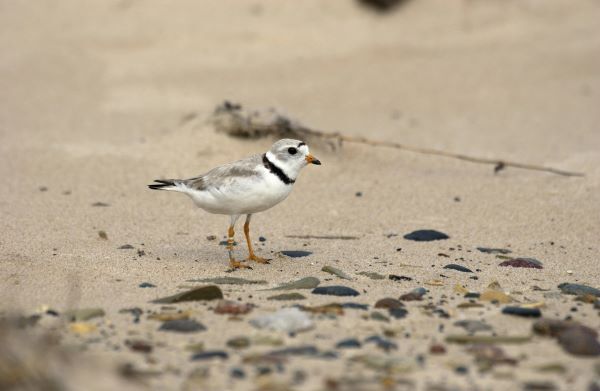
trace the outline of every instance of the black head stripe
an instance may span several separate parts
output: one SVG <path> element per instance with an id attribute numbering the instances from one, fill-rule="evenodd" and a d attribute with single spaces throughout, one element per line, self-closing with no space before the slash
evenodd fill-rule
<path id="1" fill-rule="evenodd" d="M 304 142 L 300 142 L 297 147 L 298 148 L 299 148 L 302 146 L 307 144 Z"/>
<path id="2" fill-rule="evenodd" d="M 267 158 L 266 154 L 263 154 L 263 158 L 262 158 L 264 166 L 272 173 L 276 175 L 284 184 L 289 185 L 295 183 L 295 179 L 290 179 L 284 172 Z"/>

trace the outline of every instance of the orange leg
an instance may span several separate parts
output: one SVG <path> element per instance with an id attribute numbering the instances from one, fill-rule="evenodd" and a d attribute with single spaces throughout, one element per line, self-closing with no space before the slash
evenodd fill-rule
<path id="1" fill-rule="evenodd" d="M 246 239 L 249 252 L 249 255 L 248 260 L 251 260 L 260 263 L 264 264 L 268 264 L 270 259 L 266 259 L 255 255 L 252 247 L 251 240 L 249 234 L 249 230 L 250 220 L 252 215 L 248 213 L 244 226 L 244 231 Z"/>
<path id="2" fill-rule="evenodd" d="M 236 260 L 235 259 L 233 254 L 234 238 L 235 233 L 234 228 L 235 222 L 239 216 L 231 216 L 231 224 L 229 227 L 228 232 L 227 247 L 229 258 L 231 270 L 241 269 L 245 268 L 252 269 L 251 267 Z"/>

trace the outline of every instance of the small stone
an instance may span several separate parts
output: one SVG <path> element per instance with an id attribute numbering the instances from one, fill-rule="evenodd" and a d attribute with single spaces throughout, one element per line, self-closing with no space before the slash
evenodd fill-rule
<path id="1" fill-rule="evenodd" d="M 407 293 L 400 296 L 400 300 L 405 301 L 420 301 L 427 292 L 426 288 L 418 287 Z"/>
<path id="2" fill-rule="evenodd" d="M 378 337 L 377 335 L 366 338 L 364 342 L 367 343 L 375 343 L 377 347 L 387 352 L 391 350 L 397 350 L 397 345 L 393 342 L 379 336 Z"/>
<path id="3" fill-rule="evenodd" d="M 358 197 L 362 197 L 363 193 L 359 191 L 355 193 L 355 196 Z"/>
<path id="4" fill-rule="evenodd" d="M 508 266 L 518 268 L 528 268 L 543 269 L 542 263 L 536 259 L 530 258 L 513 258 L 515 259 L 506 260 L 499 264 L 499 266 L 508 267 Z"/>
<path id="5" fill-rule="evenodd" d="M 592 287 L 580 284 L 568 283 L 563 283 L 558 285 L 558 287 L 562 292 L 563 294 L 576 295 L 585 295 L 587 294 L 597 296 L 595 297 L 600 297 L 600 290 Z"/>
<path id="6" fill-rule="evenodd" d="M 169 331 L 185 333 L 197 332 L 206 330 L 206 327 L 200 323 L 194 320 L 188 319 L 181 319 L 177 320 L 170 320 L 163 323 L 159 329 L 159 330 L 164 331 Z"/>
<path id="7" fill-rule="evenodd" d="M 406 317 L 406 316 L 408 313 L 408 311 L 406 309 L 402 308 L 392 308 L 388 310 L 389 315 L 396 319 L 400 319 Z"/>
<path id="8" fill-rule="evenodd" d="M 440 344 L 435 344 L 431 345 L 429 350 L 430 354 L 439 355 L 444 354 L 446 353 L 446 349 L 444 345 Z"/>
<path id="9" fill-rule="evenodd" d="M 352 277 L 351 277 L 340 269 L 330 266 L 324 266 L 321 270 L 321 271 L 332 274 L 342 279 L 351 280 L 352 280 Z"/>
<path id="10" fill-rule="evenodd" d="M 571 354 L 579 356 L 586 356 L 593 357 L 600 356 L 600 344 L 595 336 L 590 333 L 584 327 L 570 327 L 558 334 L 558 341 L 565 351 Z"/>
<path id="11" fill-rule="evenodd" d="M 143 353 L 148 353 L 152 352 L 153 348 L 152 344 L 146 341 L 142 340 L 125 340 L 125 345 L 129 347 L 131 351 Z"/>
<path id="12" fill-rule="evenodd" d="M 78 309 L 68 310 L 63 313 L 63 316 L 71 322 L 80 322 L 89 320 L 96 317 L 102 317 L 106 314 L 102 308 L 85 308 L 83 309 Z"/>
<path id="13" fill-rule="evenodd" d="M 444 240 L 450 237 L 444 233 L 438 231 L 432 230 L 417 230 L 405 235 L 404 234 L 404 238 L 408 240 L 419 241 L 427 241 Z"/>
<path id="14" fill-rule="evenodd" d="M 193 353 L 197 353 L 203 351 L 204 351 L 204 343 L 202 342 L 195 342 L 197 343 L 192 343 L 186 346 L 185 345 L 185 350 Z"/>
<path id="15" fill-rule="evenodd" d="M 390 319 L 381 313 L 377 311 L 375 311 L 371 313 L 370 318 L 374 320 L 379 321 L 389 322 L 390 320 Z"/>
<path id="16" fill-rule="evenodd" d="M 227 346 L 236 349 L 243 349 L 249 347 L 251 343 L 249 338 L 244 336 L 239 336 L 241 337 L 236 337 L 229 339 L 226 343 Z"/>
<path id="17" fill-rule="evenodd" d="M 481 295 L 479 292 L 467 292 L 463 297 L 465 298 L 480 299 Z"/>
<path id="18" fill-rule="evenodd" d="M 357 273 L 360 275 L 363 275 L 373 280 L 380 280 L 385 279 L 385 276 L 377 273 L 375 272 L 363 272 L 365 271 Z"/>
<path id="19" fill-rule="evenodd" d="M 197 353 L 193 355 L 192 354 L 191 360 L 194 361 L 198 361 L 209 360 L 219 358 L 217 359 L 227 360 L 229 356 L 227 352 L 223 351 L 217 351 L 209 351 Z"/>
<path id="20" fill-rule="evenodd" d="M 217 305 L 214 311 L 217 315 L 218 314 L 243 315 L 248 313 L 255 307 L 251 304 L 245 304 L 230 300 L 220 300 Z"/>
<path id="21" fill-rule="evenodd" d="M 260 235 L 258 239 L 260 243 L 261 242 L 266 242 L 267 240 L 265 237 L 261 236 Z"/>
<path id="22" fill-rule="evenodd" d="M 285 250 L 280 252 L 282 253 L 282 254 L 289 257 L 293 258 L 304 257 L 308 256 L 312 254 L 313 253 L 309 251 L 297 250 Z"/>
<path id="23" fill-rule="evenodd" d="M 305 345 L 307 346 L 291 347 L 277 350 L 269 352 L 267 356 L 315 356 L 319 354 L 319 350 L 315 346 L 311 345 Z"/>
<path id="24" fill-rule="evenodd" d="M 110 205 L 110 204 L 102 202 L 96 202 L 91 205 L 94 207 L 109 207 Z"/>
<path id="25" fill-rule="evenodd" d="M 558 387 L 551 381 L 528 381 L 523 384 L 523 391 L 553 391 L 558 390 Z"/>
<path id="26" fill-rule="evenodd" d="M 341 349 L 356 348 L 360 348 L 363 346 L 362 345 L 359 340 L 358 340 L 354 338 L 349 338 L 351 339 L 345 339 L 340 341 L 336 344 L 336 348 Z"/>
<path id="27" fill-rule="evenodd" d="M 269 290 L 285 290 L 306 289 L 313 289 L 317 287 L 320 283 L 319 279 L 315 277 L 306 277 L 298 280 L 287 283 L 282 284 L 274 288 L 268 289 Z"/>
<path id="28" fill-rule="evenodd" d="M 48 187 L 44 186 L 41 186 L 37 189 L 41 192 L 45 192 L 48 191 Z"/>
<path id="29" fill-rule="evenodd" d="M 69 325 L 69 330 L 74 333 L 81 335 L 83 335 L 91 333 L 96 331 L 97 327 L 93 324 L 82 322 L 74 322 Z"/>
<path id="30" fill-rule="evenodd" d="M 467 348 L 467 352 L 473 354 L 477 363 L 482 370 L 488 369 L 492 366 L 498 364 L 504 364 L 515 365 L 517 364 L 517 360 L 507 356 L 502 348 L 491 344 L 476 344 Z"/>
<path id="31" fill-rule="evenodd" d="M 288 333 L 292 333 L 307 330 L 313 327 L 313 323 L 308 315 L 297 308 L 284 308 L 274 313 L 260 316 L 251 320 L 250 323 L 255 327 L 261 329 L 267 329 L 277 331 L 283 331 Z"/>
<path id="32" fill-rule="evenodd" d="M 513 301 L 511 297 L 507 295 L 503 292 L 494 290 L 487 290 L 482 293 L 481 294 L 479 298 L 483 301 L 496 301 L 503 304 L 509 303 Z"/>
<path id="33" fill-rule="evenodd" d="M 230 372 L 230 377 L 234 379 L 243 379 L 246 377 L 245 370 L 244 372 L 243 368 L 239 368 L 235 367 L 237 368 L 232 368 Z"/>
<path id="34" fill-rule="evenodd" d="M 485 323 L 477 320 L 462 320 L 454 323 L 455 326 L 461 327 L 465 329 L 469 333 L 473 334 L 479 331 L 487 331 L 492 330 L 492 327 Z"/>
<path id="35" fill-rule="evenodd" d="M 395 275 L 392 274 L 388 276 L 389 279 L 393 281 L 410 281 L 414 280 L 412 278 L 407 276 Z"/>
<path id="36" fill-rule="evenodd" d="M 505 307 L 502 311 L 503 314 L 514 315 L 524 317 L 540 317 L 541 315 L 541 311 L 537 308 L 525 308 L 521 307 L 509 306 L 510 307 Z"/>
<path id="37" fill-rule="evenodd" d="M 219 299 L 223 299 L 223 294 L 220 288 L 216 286 L 206 286 L 197 288 L 187 291 L 170 296 L 153 300 L 152 303 L 170 304 L 188 301 L 202 301 Z"/>
<path id="38" fill-rule="evenodd" d="M 492 254 L 508 254 L 512 252 L 511 250 L 499 248 L 493 248 L 481 247 L 477 247 L 477 250 L 483 253 Z"/>
<path id="39" fill-rule="evenodd" d="M 384 309 L 400 308 L 404 307 L 404 304 L 399 300 L 392 298 L 385 298 L 378 300 L 375 304 L 375 308 L 386 308 Z"/>
<path id="40" fill-rule="evenodd" d="M 514 336 L 482 335 L 448 335 L 445 339 L 447 343 L 468 344 L 482 343 L 485 344 L 522 344 L 530 341 L 532 336 Z"/>
<path id="41" fill-rule="evenodd" d="M 191 315 L 191 311 L 179 311 L 167 310 L 169 311 L 164 311 L 157 313 L 153 313 L 147 316 L 149 320 L 156 320 L 161 322 L 174 320 L 189 319 Z"/>
<path id="42" fill-rule="evenodd" d="M 219 285 L 229 285 L 227 284 L 236 285 L 244 285 L 267 284 L 267 281 L 263 280 L 251 280 L 242 278 L 232 277 L 215 277 L 217 278 L 194 279 L 190 280 L 186 280 L 186 282 L 194 282 L 207 283 L 211 283 Z"/>
<path id="43" fill-rule="evenodd" d="M 99 232 L 98 230 L 98 235 L 100 239 L 104 240 L 108 240 L 108 237 L 106 232 L 102 230 L 100 230 Z"/>
<path id="44" fill-rule="evenodd" d="M 133 249 L 135 248 L 131 245 L 129 244 L 125 244 L 120 246 L 116 249 L 125 250 L 129 249 Z"/>
<path id="45" fill-rule="evenodd" d="M 306 298 L 305 296 L 299 293 L 294 292 L 292 293 L 287 293 L 271 296 L 266 299 L 269 300 L 288 301 L 295 300 L 305 300 Z"/>
<path id="46" fill-rule="evenodd" d="M 342 303 L 342 308 L 353 309 L 364 310 L 368 310 L 369 308 L 369 306 L 367 304 L 363 304 L 351 302 L 345 302 L 347 303 Z"/>
<path id="47" fill-rule="evenodd" d="M 206 240 L 211 241 L 213 241 L 217 239 L 217 236 L 213 235 L 208 235 L 207 237 L 206 235 Z"/>
<path id="48" fill-rule="evenodd" d="M 325 295 L 342 296 L 358 296 L 359 292 L 351 288 L 343 286 L 327 286 L 325 287 L 318 287 L 313 289 L 312 293 L 315 294 Z"/>
<path id="49" fill-rule="evenodd" d="M 456 264 L 449 264 L 442 267 L 445 269 L 449 269 L 458 271 L 463 272 L 472 273 L 472 270 L 469 269 L 463 266 Z"/>
<path id="50" fill-rule="evenodd" d="M 148 282 L 144 282 L 137 285 L 141 288 L 154 288 L 157 286 L 153 284 Z"/>
<path id="51" fill-rule="evenodd" d="M 332 303 L 328 304 L 314 307 L 303 306 L 299 308 L 303 311 L 319 314 L 336 315 L 343 315 L 344 313 L 342 304 L 337 303 Z"/>

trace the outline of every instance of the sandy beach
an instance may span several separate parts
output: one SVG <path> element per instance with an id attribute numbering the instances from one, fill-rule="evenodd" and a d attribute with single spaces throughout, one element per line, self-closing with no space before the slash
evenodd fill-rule
<path id="1" fill-rule="evenodd" d="M 42 389 L 27 362 L 35 361 L 60 390 L 150 389 L 173 390 L 594 390 L 600 389 L 599 314 L 600 240 L 600 4 L 596 1 L 482 1 L 412 0 L 382 14 L 354 1 L 117 1 L 61 2 L 0 2 L 0 216 L 0 314 L 7 319 L 21 316 L 29 326 L 2 326 L 0 357 L 0 386 L 10 389 Z M 306 141 L 323 165 L 304 168 L 288 200 L 253 217 L 251 232 L 258 255 L 272 259 L 272 263 L 230 273 L 224 245 L 229 218 L 200 211 L 186 195 L 148 190 L 154 178 L 191 178 L 219 165 L 268 150 L 275 138 L 241 139 L 216 131 L 210 116 L 227 99 L 250 111 L 275 109 L 309 128 L 473 156 L 546 166 L 585 174 L 573 177 L 510 167 L 494 173 L 495 166 L 354 143 L 331 144 L 316 137 Z M 245 314 L 215 314 L 219 299 L 152 304 L 156 299 L 206 286 L 216 286 L 225 300 L 251 305 Z M 307 277 L 317 278 L 319 287 L 342 286 L 356 291 L 356 296 L 319 295 L 311 289 L 268 290 Z M 257 324 L 283 309 L 308 324 L 303 329 L 275 330 Z M 534 324 L 544 319 L 567 321 L 571 334 L 534 331 Z M 430 241 L 412 241 L 404 236 L 418 230 L 436 230 L 449 238 Z M 170 318 L 178 318 L 196 330 L 160 330 Z M 241 221 L 237 225 L 236 252 L 242 259 L 246 252 Z M 580 284 L 590 289 L 571 295 L 562 283 Z M 532 311 L 522 316 L 503 313 L 507 306 Z M 392 310 L 375 304 L 382 298 L 395 298 Z M 227 277 L 263 282 L 247 283 L 208 279 Z M 530 267 L 499 266 L 518 258 Z M 52 367 L 42 357 L 67 356 Z M 307 251 L 307 256 L 289 257 L 284 251 Z M 421 287 L 418 297 L 399 297 Z M 322 270 L 335 267 L 345 279 Z M 456 344 L 456 337 L 478 337 Z M 295 293 L 278 301 L 271 297 Z"/>

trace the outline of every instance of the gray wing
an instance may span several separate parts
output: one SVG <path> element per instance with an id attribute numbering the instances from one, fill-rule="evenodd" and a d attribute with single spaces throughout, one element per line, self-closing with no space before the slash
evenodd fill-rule
<path id="1" fill-rule="evenodd" d="M 256 175 L 258 167 L 262 165 L 262 155 L 253 155 L 253 156 L 231 163 L 214 168 L 206 173 L 196 177 L 187 179 L 183 181 L 186 186 L 195 190 L 202 191 L 211 188 L 218 188 L 229 182 L 238 178 L 248 177 Z"/>

